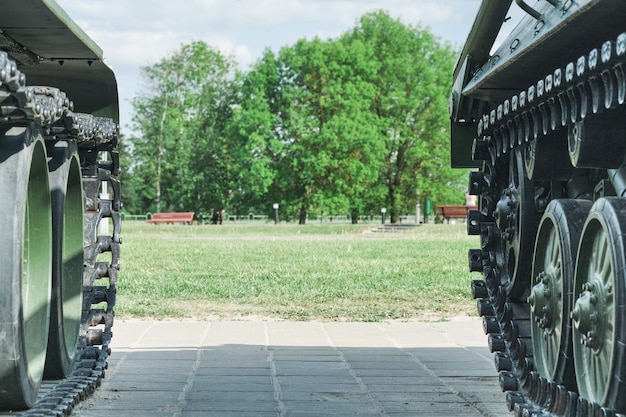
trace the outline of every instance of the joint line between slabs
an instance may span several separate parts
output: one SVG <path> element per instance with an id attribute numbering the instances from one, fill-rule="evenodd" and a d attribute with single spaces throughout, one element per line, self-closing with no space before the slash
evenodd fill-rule
<path id="1" fill-rule="evenodd" d="M 132 344 L 125 349 L 120 351 L 116 351 L 115 347 L 112 347 L 112 352 L 124 352 L 123 354 L 117 362 L 115 368 L 107 370 L 107 379 L 111 379 L 116 374 L 119 369 L 124 369 L 124 365 L 129 355 L 137 350 L 138 345 L 151 330 L 155 327 L 155 323 L 151 323 L 139 336 Z"/>
<path id="2" fill-rule="evenodd" d="M 181 393 L 179 394 L 178 401 L 173 417 L 181 417 L 184 409 L 187 404 L 187 397 L 193 386 L 198 369 L 200 366 L 203 352 L 203 348 L 208 340 L 211 327 L 211 323 L 208 323 L 205 330 L 200 343 L 197 347 L 196 358 L 186 383 Z"/>
<path id="3" fill-rule="evenodd" d="M 270 342 L 269 329 L 267 322 L 263 322 L 264 330 L 264 338 L 265 348 L 268 356 L 267 360 L 269 364 L 270 368 L 270 378 L 272 383 L 273 389 L 274 398 L 277 404 L 278 410 L 278 417 L 283 417 L 287 416 L 287 408 L 282 398 L 282 389 L 279 381 L 277 375 L 276 363 L 274 357 L 274 353 Z"/>
<path id="4" fill-rule="evenodd" d="M 367 386 L 350 365 L 342 351 L 336 346 L 324 323 L 319 323 L 323 333 L 327 340 L 328 344 L 337 354 L 342 362 L 343 366 L 347 369 L 349 373 L 358 385 L 360 390 L 367 398 L 370 403 L 374 406 L 381 417 L 389 417 L 381 402 L 377 400 L 369 390 Z"/>
<path id="5" fill-rule="evenodd" d="M 457 390 L 440 377 L 431 369 L 427 366 L 413 353 L 404 347 L 393 337 L 387 333 L 383 326 L 381 326 L 377 323 L 375 325 L 396 348 L 409 355 L 413 361 L 434 379 L 438 381 L 453 394 L 454 394 L 460 398 L 471 407 L 484 416 L 490 416 L 490 414 L 476 405 L 475 401 L 468 398 L 461 392 Z M 468 350 L 464 346 L 463 349 Z"/>

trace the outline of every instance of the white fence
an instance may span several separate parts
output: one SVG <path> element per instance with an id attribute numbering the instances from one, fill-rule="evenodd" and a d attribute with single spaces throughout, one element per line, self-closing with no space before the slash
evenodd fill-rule
<path id="1" fill-rule="evenodd" d="M 228 215 L 228 222 L 267 222 L 274 220 L 267 215 L 259 215 L 252 213 L 244 215 Z M 316 222 L 326 224 L 336 223 L 339 224 L 352 223 L 351 217 L 347 215 L 328 215 L 312 219 L 307 219 L 308 222 Z M 140 214 L 135 214 L 121 213 L 121 219 L 124 221 L 146 221 L 152 217 L 152 213 Z M 369 215 L 365 216 L 358 216 L 358 223 L 381 223 L 382 219 L 381 215 Z M 420 222 L 416 220 L 416 215 L 402 215 L 399 217 L 400 223 L 415 224 Z M 210 216 L 200 214 L 196 216 L 200 223 L 210 223 Z M 386 224 L 390 222 L 390 216 L 386 215 L 385 220 Z"/>

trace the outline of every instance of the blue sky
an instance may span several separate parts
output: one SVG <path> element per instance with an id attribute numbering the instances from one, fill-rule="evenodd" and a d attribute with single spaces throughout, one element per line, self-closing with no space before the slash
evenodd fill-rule
<path id="1" fill-rule="evenodd" d="M 323 39 L 335 37 L 352 27 L 360 16 L 371 10 L 383 9 L 406 23 L 429 28 L 434 34 L 456 46 L 461 47 L 472 25 L 481 0 L 177 0 L 56 0 L 65 10 L 103 49 L 108 64 L 115 70 L 118 81 L 121 107 L 121 125 L 124 132 L 131 122 L 131 101 L 141 84 L 139 74 L 140 67 L 155 63 L 175 50 L 182 44 L 195 40 L 202 40 L 226 53 L 233 54 L 244 69 L 254 62 L 267 46 L 275 51 L 300 39 L 317 36 Z"/>

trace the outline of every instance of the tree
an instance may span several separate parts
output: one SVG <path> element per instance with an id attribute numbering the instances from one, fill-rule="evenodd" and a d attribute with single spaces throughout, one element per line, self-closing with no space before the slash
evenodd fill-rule
<path id="1" fill-rule="evenodd" d="M 130 141 L 125 135 L 121 134 L 119 136 L 119 145 L 118 147 L 121 171 L 120 169 L 119 181 L 123 184 L 121 191 L 121 198 L 123 202 L 123 207 L 126 212 L 133 213 L 141 213 L 143 209 L 142 202 L 140 201 L 141 191 L 141 184 L 136 181 L 140 178 L 132 174 L 132 154 L 130 148 Z"/>
<path id="2" fill-rule="evenodd" d="M 283 152 L 283 144 L 281 140 L 281 115 L 286 106 L 280 85 L 282 79 L 276 57 L 271 50 L 266 50 L 263 55 L 242 78 L 239 98 L 228 125 L 228 130 L 231 141 L 236 184 L 233 203 L 241 210 L 262 210 L 272 206 L 268 201 L 270 191 L 277 178 L 278 173 L 276 165 Z"/>
<path id="3" fill-rule="evenodd" d="M 356 73 L 365 70 L 357 65 L 363 51 L 346 48 L 336 41 L 299 40 L 294 46 L 282 48 L 277 56 L 268 50 L 246 76 L 243 83 L 240 104 L 234 113 L 232 130 L 239 143 L 237 149 L 244 153 L 237 158 L 241 165 L 240 184 L 243 191 L 256 202 L 264 198 L 267 208 L 270 201 L 279 202 L 287 218 L 296 217 L 304 224 L 311 208 L 315 207 L 332 213 L 346 211 L 364 188 L 377 181 L 377 163 L 382 155 L 382 148 L 375 149 L 375 131 L 372 127 L 373 120 L 368 108 L 373 92 L 372 86 Z"/>
<path id="4" fill-rule="evenodd" d="M 386 187 L 386 202 L 390 209 L 391 222 L 397 222 L 401 212 L 410 209 L 417 202 L 417 191 L 432 193 L 440 186 L 456 183 L 458 175 L 449 168 L 449 161 L 447 97 L 451 87 L 454 54 L 449 46 L 441 45 L 429 31 L 403 24 L 381 11 L 365 14 L 354 29 L 343 36 L 340 40 L 349 47 L 365 47 L 368 51 L 368 60 L 378 63 L 377 71 L 370 80 L 375 86 L 376 94 L 371 104 L 371 111 L 376 115 L 379 139 L 386 145 L 384 167 L 381 171 L 381 184 Z"/>
<path id="5" fill-rule="evenodd" d="M 141 199 L 148 210 L 183 210 L 206 211 L 212 208 L 221 209 L 227 204 L 232 186 L 226 126 L 230 119 L 237 89 L 236 65 L 232 57 L 227 57 L 203 42 L 197 41 L 183 46 L 179 50 L 155 65 L 142 68 L 142 77 L 145 82 L 144 90 L 132 101 L 135 111 L 134 126 L 141 136 L 132 138 L 133 174 L 139 177 Z"/>
<path id="6" fill-rule="evenodd" d="M 256 104 L 254 115 L 264 114 L 264 136 L 271 136 L 268 158 L 257 158 L 256 162 L 265 161 L 263 166 L 271 168 L 272 184 L 266 188 L 284 206 L 291 207 L 300 224 L 304 224 L 312 206 L 330 212 L 347 212 L 351 206 L 356 206 L 360 194 L 377 180 L 377 165 L 383 148 L 376 146 L 372 115 L 369 111 L 369 103 L 374 94 L 372 86 L 361 73 L 369 70 L 358 63 L 364 59 L 362 50 L 346 48 L 337 41 L 299 40 L 294 46 L 282 48 L 277 58 L 267 55 L 252 73 L 257 81 L 260 74 L 272 74 L 271 89 L 261 94 L 248 95 L 248 101 L 255 101 L 261 96 L 266 102 Z M 257 136 L 252 132 L 248 144 L 252 143 Z M 246 114 L 250 115 L 250 105 L 245 105 Z"/>
<path id="7" fill-rule="evenodd" d="M 369 81 L 377 69 L 377 63 L 367 59 L 366 50 L 356 45 L 347 46 L 335 40 L 323 42 L 318 39 L 310 41 L 301 40 L 292 48 L 283 50 L 286 64 L 294 72 L 293 113 L 292 120 L 299 129 L 291 129 L 295 144 L 293 163 L 293 170 L 301 176 L 300 221 L 304 220 L 307 212 L 312 204 L 330 213 L 357 212 L 362 204 L 362 196 L 367 189 L 375 185 L 384 150 L 377 138 L 376 120 L 370 109 L 370 103 L 375 94 L 375 86 Z"/>

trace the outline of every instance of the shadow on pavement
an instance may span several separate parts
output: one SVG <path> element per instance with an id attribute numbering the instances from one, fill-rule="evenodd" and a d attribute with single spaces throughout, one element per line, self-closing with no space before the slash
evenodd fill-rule
<path id="1" fill-rule="evenodd" d="M 116 350 L 110 360 L 107 378 L 96 394 L 78 407 L 73 415 L 87 417 L 109 414 L 115 416 L 245 417 L 390 416 L 509 416 L 504 403 L 504 396 L 499 390 L 497 374 L 484 347 L 389 347 L 281 346 L 254 344 L 225 344 L 213 346 L 179 346 L 168 348 L 123 347 Z"/>

